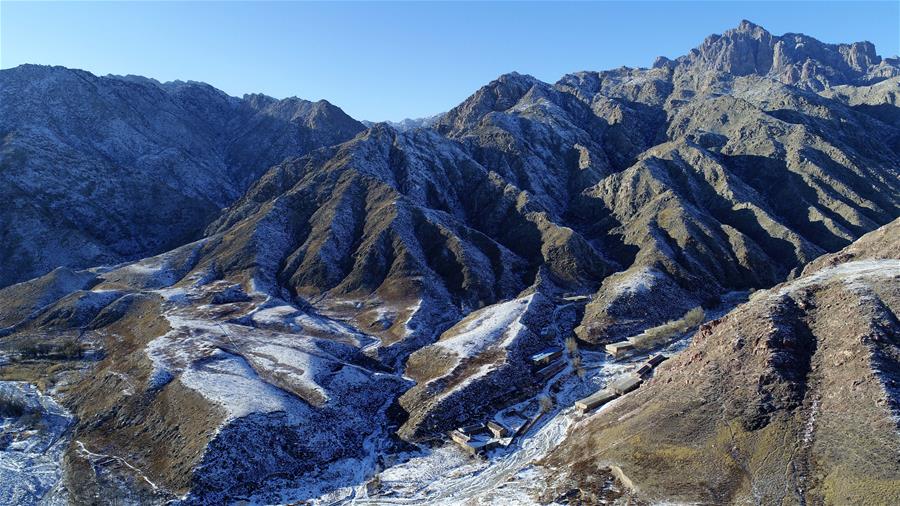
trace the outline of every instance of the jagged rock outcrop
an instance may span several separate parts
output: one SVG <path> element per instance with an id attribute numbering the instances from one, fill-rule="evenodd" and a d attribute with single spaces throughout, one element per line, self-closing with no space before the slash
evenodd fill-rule
<path id="1" fill-rule="evenodd" d="M 777 37 L 754 23 L 744 20 L 737 28 L 707 38 L 700 46 L 674 62 L 660 62 L 660 65 L 675 65 L 676 72 L 693 73 L 705 71 L 723 72 L 736 76 L 754 75 L 768 76 L 785 83 L 818 91 L 828 87 L 847 84 L 864 85 L 889 77 L 898 76 L 897 58 L 885 60 L 876 54 L 874 45 L 867 41 L 848 44 L 826 44 L 806 35 L 789 33 Z"/>
<path id="2" fill-rule="evenodd" d="M 204 227 L 274 163 L 319 147 L 343 142 L 365 128 L 325 100 L 315 103 L 297 99 L 276 100 L 259 94 L 236 99 L 204 83 L 187 82 L 162 83 L 137 76 L 98 77 L 84 71 L 55 67 L 25 65 L 0 72 L 0 236 L 1 286 L 35 277 L 60 266 L 83 268 L 105 263 L 113 264 L 166 251 L 198 238 Z"/>

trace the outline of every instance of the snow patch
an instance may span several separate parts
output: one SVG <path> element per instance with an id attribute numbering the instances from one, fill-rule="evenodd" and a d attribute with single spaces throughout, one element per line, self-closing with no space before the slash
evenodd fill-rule
<path id="1" fill-rule="evenodd" d="M 440 340 L 435 345 L 452 352 L 461 357 L 471 357 L 480 353 L 497 342 L 502 336 L 506 335 L 505 346 L 517 334 L 517 330 L 522 327 L 519 321 L 535 295 L 530 295 L 525 297 L 490 306 L 481 310 L 464 325 L 458 334 Z"/>
<path id="2" fill-rule="evenodd" d="M 261 380 L 256 372 L 242 357 L 219 350 L 213 356 L 192 368 L 188 369 L 181 374 L 179 381 L 187 387 L 198 392 L 205 398 L 214 402 L 226 410 L 228 420 L 242 417 L 254 413 L 284 412 L 290 415 L 295 415 L 303 409 L 302 404 L 279 389 Z M 291 416 L 292 421 L 296 420 L 297 416 Z"/>
<path id="3" fill-rule="evenodd" d="M 665 280 L 665 274 L 654 268 L 645 267 L 633 273 L 625 275 L 615 282 L 613 289 L 616 296 L 624 294 L 638 294 L 650 291 L 652 288 Z"/>
<path id="4" fill-rule="evenodd" d="M 793 293 L 799 290 L 824 283 L 835 281 L 840 281 L 853 289 L 864 289 L 868 287 L 867 279 L 871 278 L 878 279 L 900 278 L 900 260 L 892 259 L 885 260 L 865 260 L 849 262 L 826 268 L 813 274 L 799 278 L 769 292 L 769 296 L 782 296 Z"/>
<path id="5" fill-rule="evenodd" d="M 60 482 L 62 475 L 61 460 L 68 443 L 66 433 L 73 420 L 72 415 L 50 397 L 41 393 L 35 385 L 22 382 L 0 382 L 0 396 L 20 402 L 24 407 L 25 415 L 17 418 L 11 417 L 0 418 L 0 503 L 23 505 L 63 505 L 67 503 L 65 491 Z M 23 420 L 31 416 L 36 423 L 28 423 Z"/>

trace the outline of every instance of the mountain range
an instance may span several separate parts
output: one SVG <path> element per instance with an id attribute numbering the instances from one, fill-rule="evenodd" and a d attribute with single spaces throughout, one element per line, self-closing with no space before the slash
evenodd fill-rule
<path id="1" fill-rule="evenodd" d="M 891 503 L 900 500 L 898 419 L 900 355 L 897 316 L 900 238 L 900 59 L 879 57 L 871 43 L 827 44 L 799 33 L 777 36 L 745 20 L 676 59 L 658 58 L 651 67 L 575 72 L 552 84 L 518 73 L 502 75 L 444 114 L 398 124 L 357 122 L 331 103 L 251 95 L 235 98 L 200 82 L 160 82 L 137 76 L 96 76 L 80 70 L 28 65 L 0 71 L 0 261 L 0 393 L 55 421 L 57 470 L 39 473 L 21 465 L 5 477 L 31 486 L 0 488 L 5 502 L 67 501 L 202 504 L 331 500 L 347 489 L 386 503 L 396 498 L 435 503 L 510 501 L 497 490 L 517 488 L 518 473 L 452 493 L 384 489 L 382 477 L 445 451 L 445 433 L 510 409 L 541 414 L 530 441 L 542 442 L 558 426 L 568 428 L 539 452 L 526 439 L 501 456 L 522 466 L 484 464 L 483 477 L 520 472 L 537 462 L 547 485 L 526 495 L 536 502 L 679 501 L 710 503 Z M 641 388 L 582 420 L 574 420 L 569 396 L 605 383 L 620 367 L 602 354 L 603 345 L 648 333 L 701 307 L 709 321 L 665 350 L 672 355 Z M 565 366 L 550 379 L 531 365 L 532 355 L 566 347 Z"/>
<path id="2" fill-rule="evenodd" d="M 206 84 L 193 82 L 162 83 L 137 76 L 97 77 L 87 72 L 59 67 L 25 65 L 0 72 L 0 132 L 3 138 L 0 166 L 3 190 L 0 232 L 5 245 L 1 257 L 6 267 L 0 275 L 0 286 L 26 280 L 61 266 L 82 267 L 133 260 L 171 249 L 200 237 L 204 227 L 272 165 L 288 157 L 348 140 L 365 128 L 327 101 L 314 103 L 297 99 L 276 100 L 262 95 L 248 95 L 238 100 Z"/>

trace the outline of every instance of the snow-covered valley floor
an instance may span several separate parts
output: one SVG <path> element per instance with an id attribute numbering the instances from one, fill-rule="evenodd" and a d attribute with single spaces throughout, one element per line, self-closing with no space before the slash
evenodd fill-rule
<path id="1" fill-rule="evenodd" d="M 574 403 L 637 369 L 651 354 L 661 352 L 670 356 L 678 353 L 686 347 L 693 333 L 689 333 L 650 353 L 633 354 L 618 360 L 612 360 L 609 354 L 598 351 L 581 351 L 585 376 L 579 379 L 570 365 L 550 380 L 542 393 L 553 398 L 554 408 L 523 436 L 518 438 L 510 447 L 493 451 L 484 458 L 471 458 L 452 442 L 436 448 L 423 448 L 420 452 L 390 456 L 384 469 L 370 482 L 333 491 L 314 500 L 314 504 L 327 505 L 426 504 L 450 505 L 465 504 L 537 504 L 536 498 L 550 479 L 537 463 L 561 443 L 570 429 L 598 411 L 585 415 L 578 414 Z M 722 307 L 709 313 L 707 319 L 718 318 L 744 299 L 745 293 L 733 293 L 726 297 Z M 534 398 L 513 407 L 526 411 L 537 403 Z M 608 408 L 614 401 L 599 409 Z"/>
<path id="2" fill-rule="evenodd" d="M 534 504 L 531 493 L 540 491 L 540 483 L 545 481 L 541 469 L 532 465 L 543 458 L 562 441 L 570 427 L 578 422 L 580 417 L 573 406 L 575 401 L 601 388 L 618 377 L 632 371 L 647 356 L 634 356 L 618 362 L 609 362 L 604 353 L 582 352 L 587 373 L 584 379 L 579 379 L 569 367 L 550 381 L 545 391 L 559 390 L 552 394 L 555 406 L 551 413 L 510 447 L 492 452 L 485 459 L 471 458 L 452 443 L 416 454 L 394 456 L 399 463 L 383 470 L 378 477 L 379 484 L 377 492 L 366 484 L 333 492 L 319 498 L 315 503 L 331 505 L 356 504 L 511 504 Z"/>

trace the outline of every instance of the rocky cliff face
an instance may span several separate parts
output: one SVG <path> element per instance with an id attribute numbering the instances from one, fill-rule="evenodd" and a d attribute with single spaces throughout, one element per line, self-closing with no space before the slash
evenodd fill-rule
<path id="1" fill-rule="evenodd" d="M 709 36 L 698 48 L 672 62 L 665 59 L 658 59 L 654 66 L 673 66 L 680 72 L 687 74 L 707 71 L 722 72 L 736 76 L 757 75 L 770 77 L 785 83 L 816 91 L 840 85 L 866 85 L 898 75 L 897 59 L 883 59 L 876 53 L 874 45 L 869 42 L 857 42 L 850 44 L 826 44 L 806 35 L 789 33 L 778 37 L 759 26 L 745 20 L 738 27 L 722 34 Z"/>
<path id="2" fill-rule="evenodd" d="M 365 127 L 325 101 L 314 103 L 297 99 L 276 100 L 266 96 L 231 97 L 204 83 L 161 83 L 141 77 L 97 77 L 87 72 L 57 67 L 26 65 L 0 72 L 0 187 L 0 234 L 3 244 L 0 254 L 5 267 L 0 274 L 0 287 L 27 279 L 61 266 L 82 268 L 105 263 L 111 264 L 155 254 L 196 239 L 205 226 L 273 164 L 287 157 L 347 140 Z"/>
<path id="3" fill-rule="evenodd" d="M 137 77 L 96 77 L 80 71 L 27 66 L 2 72 L 4 212 L 5 284 L 51 269 L 47 275 L 0 289 L 0 359 L 10 361 L 1 378 L 39 383 L 75 416 L 63 474 L 72 496 L 209 503 L 243 499 L 270 502 L 306 499 L 366 480 L 410 442 L 420 443 L 552 388 L 529 364 L 529 355 L 577 336 L 585 348 L 632 336 L 701 306 L 714 308 L 729 291 L 769 288 L 731 315 L 702 328 L 695 343 L 646 387 L 580 426 L 549 462 L 574 465 L 571 484 L 601 465 L 619 464 L 646 497 L 721 502 L 757 497 L 778 501 L 796 496 L 840 502 L 864 497 L 865 475 L 876 490 L 894 490 L 896 473 L 886 452 L 897 445 L 883 414 L 893 409 L 892 379 L 896 224 L 883 228 L 900 214 L 900 66 L 876 55 L 870 44 L 828 45 L 802 35 L 777 36 L 744 22 L 677 60 L 660 60 L 651 68 L 574 73 L 553 84 L 515 73 L 501 76 L 423 127 L 362 126 L 329 104 L 252 95 L 237 100 L 201 83 L 161 83 Z M 573 353 L 566 354 L 554 388 L 577 381 Z M 872 465 L 839 456 L 855 448 L 873 452 Z M 860 429 L 841 442 L 838 419 L 844 415 Z M 867 430 L 879 439 L 872 443 L 858 441 Z M 165 250 L 141 261 L 117 262 Z M 777 478 L 791 464 L 793 476 Z"/>
<path id="4" fill-rule="evenodd" d="M 900 305 L 899 220 L 868 234 L 837 254 L 823 257 L 809 266 L 798 279 L 753 294 L 748 302 L 722 318 L 703 325 L 685 352 L 664 364 L 648 384 L 576 426 L 547 462 L 573 470 L 569 477 L 577 483 L 604 466 L 618 465 L 639 497 L 652 501 L 667 500 L 730 503 L 757 501 L 765 503 L 888 504 L 900 500 L 900 469 L 897 462 L 900 366 L 900 327 L 896 315 Z"/>

